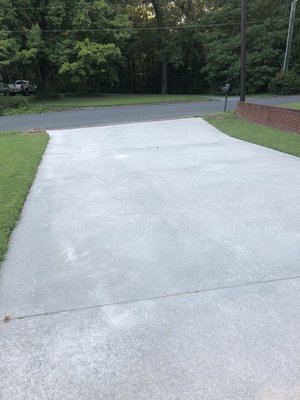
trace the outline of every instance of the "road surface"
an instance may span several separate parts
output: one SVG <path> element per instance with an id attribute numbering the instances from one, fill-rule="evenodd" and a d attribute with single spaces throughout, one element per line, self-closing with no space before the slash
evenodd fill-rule
<path id="1" fill-rule="evenodd" d="M 151 121 L 200 116 L 205 114 L 223 111 L 224 107 L 224 100 L 217 99 L 216 101 L 206 102 L 175 103 L 146 105 L 93 108 L 83 109 L 27 115 L 20 115 L 8 117 L 0 117 L 0 130 L 26 130 L 35 128 L 46 129 L 46 130 L 107 125 L 134 122 Z M 249 99 L 249 101 L 261 104 L 275 105 L 292 102 L 300 101 L 300 96 L 284 96 L 284 97 Z M 237 98 L 230 98 L 228 104 L 228 110 L 233 110 L 236 108 Z"/>

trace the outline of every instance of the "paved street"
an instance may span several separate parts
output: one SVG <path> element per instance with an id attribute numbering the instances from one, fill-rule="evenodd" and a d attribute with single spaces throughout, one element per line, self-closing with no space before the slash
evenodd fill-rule
<path id="1" fill-rule="evenodd" d="M 107 125 L 125 123 L 162 120 L 200 116 L 210 113 L 219 112 L 224 110 L 224 99 L 216 98 L 216 101 L 204 102 L 201 103 L 197 102 L 160 104 L 129 106 L 105 107 L 81 109 L 28 115 L 19 115 L 8 117 L 0 117 L 0 130 L 26 130 L 34 128 L 47 129 L 45 130 Z M 293 102 L 300 101 L 300 96 L 282 96 L 284 97 L 264 98 L 250 98 L 246 100 L 260 104 L 276 105 Z M 238 98 L 229 98 L 228 106 L 228 110 L 235 110 Z"/>
<path id="2" fill-rule="evenodd" d="M 0 313 L 13 319 L 0 325 L 1 350 L 0 354 L 1 400 L 254 400 L 298 400 L 300 396 L 300 229 L 300 159 L 226 136 L 199 118 L 173 120 L 66 130 L 51 130 L 49 144 L 23 211 L 21 221 L 13 233 L 7 257 L 0 270 Z"/>

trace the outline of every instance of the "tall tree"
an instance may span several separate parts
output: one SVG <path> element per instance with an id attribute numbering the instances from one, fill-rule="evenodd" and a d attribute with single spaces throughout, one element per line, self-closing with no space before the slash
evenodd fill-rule
<path id="1" fill-rule="evenodd" d="M 217 92 L 227 80 L 232 83 L 234 91 L 239 92 L 240 42 L 240 0 L 0 0 L 0 80 L 7 81 L 23 78 L 33 80 L 47 91 L 111 91 L 165 93 L 195 93 L 207 91 Z M 263 8 L 260 0 L 247 1 L 247 78 L 248 92 L 266 91 L 270 81 L 282 68 L 289 16 L 290 0 L 265 0 Z M 297 11 L 291 59 L 291 69 L 300 72 L 300 6 Z"/>

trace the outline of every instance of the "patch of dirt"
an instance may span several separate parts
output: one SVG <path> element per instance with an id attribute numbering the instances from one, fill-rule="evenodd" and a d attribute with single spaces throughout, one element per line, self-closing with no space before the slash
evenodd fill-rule
<path id="1" fill-rule="evenodd" d="M 31 129 L 25 132 L 21 132 L 18 134 L 23 135 L 35 135 L 46 134 L 46 131 L 42 129 L 38 128 L 34 128 L 32 129 Z"/>

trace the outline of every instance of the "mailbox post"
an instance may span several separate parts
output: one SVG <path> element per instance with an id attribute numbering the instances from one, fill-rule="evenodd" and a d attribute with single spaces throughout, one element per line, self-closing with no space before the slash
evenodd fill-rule
<path id="1" fill-rule="evenodd" d="M 222 88 L 223 92 L 225 94 L 225 98 L 224 113 L 227 109 L 227 105 L 228 97 L 230 90 L 231 86 L 230 83 L 226 83 L 224 87 Z"/>

